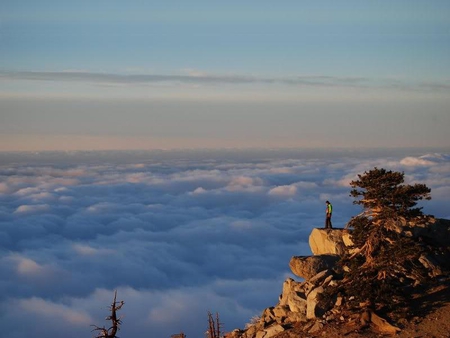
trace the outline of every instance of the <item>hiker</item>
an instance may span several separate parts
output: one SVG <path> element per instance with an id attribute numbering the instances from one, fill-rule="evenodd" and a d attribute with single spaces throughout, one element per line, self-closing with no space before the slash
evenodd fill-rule
<path id="1" fill-rule="evenodd" d="M 332 218 L 332 205 L 327 199 L 326 204 L 326 217 L 325 228 L 328 229 L 332 229 L 331 216 Z"/>

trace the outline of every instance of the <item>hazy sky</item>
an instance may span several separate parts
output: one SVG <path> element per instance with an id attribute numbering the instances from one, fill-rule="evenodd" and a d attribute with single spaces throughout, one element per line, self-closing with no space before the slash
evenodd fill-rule
<path id="1" fill-rule="evenodd" d="M 356 146 L 360 147 L 449 146 L 450 104 L 450 1 L 444 1 L 206 1 L 63 1 L 5 0 L 0 2 L 0 150 L 85 149 L 271 147 Z"/>

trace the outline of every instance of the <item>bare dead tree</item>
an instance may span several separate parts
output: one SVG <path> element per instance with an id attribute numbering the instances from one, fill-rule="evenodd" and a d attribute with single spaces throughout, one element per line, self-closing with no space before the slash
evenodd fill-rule
<path id="1" fill-rule="evenodd" d="M 110 311 L 111 315 L 104 318 L 111 321 L 111 326 L 107 329 L 105 326 L 101 327 L 94 325 L 94 329 L 91 331 L 96 331 L 100 332 L 94 338 L 117 338 L 116 334 L 120 329 L 120 325 L 122 324 L 121 317 L 117 317 L 117 311 L 121 309 L 124 304 L 124 301 L 116 301 L 117 297 L 117 292 L 115 290 L 114 299 L 110 307 Z"/>
<path id="2" fill-rule="evenodd" d="M 208 310 L 208 329 L 206 333 L 207 338 L 219 338 L 221 337 L 222 329 L 222 324 L 219 319 L 219 315 L 220 314 L 216 313 L 215 319 L 212 314 Z"/>

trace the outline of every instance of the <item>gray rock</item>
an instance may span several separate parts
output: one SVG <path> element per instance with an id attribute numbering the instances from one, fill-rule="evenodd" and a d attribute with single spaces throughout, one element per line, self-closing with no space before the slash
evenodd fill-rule
<path id="1" fill-rule="evenodd" d="M 314 319 L 319 317 L 323 315 L 324 310 L 320 308 L 319 303 L 318 295 L 324 292 L 324 291 L 323 287 L 319 287 L 314 289 L 308 294 L 307 301 L 307 310 L 306 315 L 307 319 Z"/>
<path id="2" fill-rule="evenodd" d="M 269 307 L 264 310 L 261 316 L 259 323 L 262 327 L 266 327 L 269 326 L 275 322 L 275 315 L 274 310 L 273 312 L 274 307 Z"/>
<path id="3" fill-rule="evenodd" d="M 320 272 L 309 280 L 309 283 L 313 284 L 316 286 L 325 282 L 325 280 L 329 278 L 330 281 L 332 278 L 332 271 L 327 269 Z"/>
<path id="4" fill-rule="evenodd" d="M 306 297 L 304 293 L 304 288 L 302 283 L 295 282 L 292 278 L 288 278 L 283 285 L 283 291 L 278 306 L 282 307 L 287 306 L 291 312 L 298 313 L 306 313 Z"/>
<path id="5" fill-rule="evenodd" d="M 291 258 L 289 265 L 291 269 L 292 273 L 299 277 L 303 278 L 308 281 L 315 276 L 320 272 L 326 270 L 330 270 L 334 268 L 341 257 L 335 255 L 317 255 L 313 256 L 295 256 Z"/>
<path id="6" fill-rule="evenodd" d="M 283 324 L 285 322 L 292 312 L 290 310 L 289 306 L 285 305 L 281 306 L 279 305 L 273 308 L 274 317 L 275 321 L 279 324 Z"/>

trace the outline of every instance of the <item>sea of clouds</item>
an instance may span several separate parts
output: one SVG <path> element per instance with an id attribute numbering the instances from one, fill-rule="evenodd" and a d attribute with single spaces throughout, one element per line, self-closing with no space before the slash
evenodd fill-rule
<path id="1" fill-rule="evenodd" d="M 266 151 L 195 151 L 28 153 L 0 153 L 0 336 L 11 338 L 38 337 L 55 338 L 63 336 L 68 338 L 93 337 L 92 325 L 109 326 L 105 319 L 115 291 L 125 304 L 119 314 L 124 317 L 120 337 L 146 337 L 167 338 L 182 331 L 190 338 L 202 338 L 207 327 L 207 312 L 218 313 L 226 331 L 241 328 L 265 308 L 276 304 L 284 280 L 291 275 L 288 263 L 292 255 L 310 255 L 308 237 L 311 229 L 324 226 L 325 201 L 330 200 L 334 206 L 333 225 L 342 228 L 350 218 L 361 211 L 349 195 L 349 182 L 361 174 L 376 167 L 405 172 L 406 183 L 425 183 L 431 188 L 432 200 L 423 203 L 425 213 L 450 219 L 450 156 L 443 153 L 428 153 L 410 150 L 388 151 Z"/>

